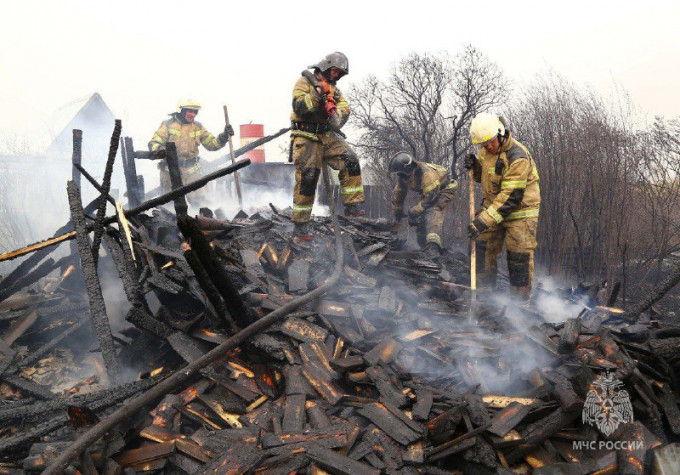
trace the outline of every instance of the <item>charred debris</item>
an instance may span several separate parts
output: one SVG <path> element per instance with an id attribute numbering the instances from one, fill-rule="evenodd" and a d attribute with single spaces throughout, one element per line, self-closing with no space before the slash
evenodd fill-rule
<path id="1" fill-rule="evenodd" d="M 198 217 L 188 217 L 182 181 L 174 171 L 172 146 L 167 151 L 174 192 L 106 219 L 107 179 L 98 185 L 103 197 L 84 209 L 76 180 L 67 185 L 72 221 L 54 235 L 76 240 L 73 253 L 55 261 L 50 255 L 54 247 L 40 247 L 0 283 L 0 475 L 42 471 L 133 399 L 143 404 L 67 460 L 65 473 L 294 473 L 333 474 L 422 473 L 678 473 L 680 328 L 655 317 L 626 314 L 616 308 L 616 288 L 597 303 L 596 288 L 581 287 L 552 293 L 553 307 L 523 306 L 479 292 L 474 309 L 470 309 L 467 255 L 448 251 L 439 262 L 424 260 L 420 252 L 402 250 L 383 221 L 339 218 L 340 242 L 332 218 L 314 217 L 314 243 L 302 248 L 291 245 L 291 210 L 274 207 L 229 219 L 205 208 Z M 634 415 L 606 435 L 584 422 L 584 407 L 594 382 L 604 373 L 621 382 L 627 392 Z M 124 292 L 124 321 L 113 321 L 102 292 L 103 275 L 117 279 Z M 194 371 L 185 368 L 275 313 L 276 318 Z M 582 308 L 564 322 L 555 323 L 555 308 Z M 148 399 L 143 396 L 173 377 L 171 388 Z M 324 294 L 298 305 L 315 288 Z M 175 211 L 159 205 L 173 201 Z M 120 138 L 114 133 L 112 150 Z"/>

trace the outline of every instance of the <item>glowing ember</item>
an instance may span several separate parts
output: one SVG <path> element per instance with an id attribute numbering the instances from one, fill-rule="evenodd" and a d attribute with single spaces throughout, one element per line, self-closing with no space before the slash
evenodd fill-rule
<path id="1" fill-rule="evenodd" d="M 163 371 L 164 367 L 160 367 L 155 369 L 150 372 L 150 376 L 153 377 L 159 374 Z"/>
<path id="2" fill-rule="evenodd" d="M 161 269 L 165 269 L 170 267 L 174 265 L 174 260 L 169 261 L 168 263 L 161 267 Z"/>

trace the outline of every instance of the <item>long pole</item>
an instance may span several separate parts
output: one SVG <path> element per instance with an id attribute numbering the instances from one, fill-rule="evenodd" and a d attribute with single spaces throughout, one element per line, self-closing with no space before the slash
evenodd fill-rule
<path id="1" fill-rule="evenodd" d="M 474 304 L 476 299 L 476 244 L 474 240 L 470 240 L 470 284 L 471 290 L 470 313 L 472 316 Z M 474 176 L 474 168 L 469 169 L 469 205 L 470 223 L 475 219 L 475 207 Z"/>
<path id="2" fill-rule="evenodd" d="M 234 171 L 234 178 L 238 199 L 240 209 L 243 209 L 242 197 L 239 178 L 238 173 Z M 233 143 L 231 134 L 228 138 L 229 147 L 232 164 L 235 162 Z M 223 107 L 225 119 L 226 126 L 229 126 L 230 124 L 227 107 L 225 104 Z"/>

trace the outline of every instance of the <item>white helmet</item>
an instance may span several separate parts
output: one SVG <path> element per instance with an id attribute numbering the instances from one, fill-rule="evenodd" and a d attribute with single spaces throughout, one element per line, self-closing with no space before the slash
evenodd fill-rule
<path id="1" fill-rule="evenodd" d="M 472 121 L 470 129 L 470 138 L 474 145 L 481 145 L 499 135 L 501 137 L 505 135 L 505 126 L 498 115 L 489 113 L 479 113 Z"/>
<path id="2" fill-rule="evenodd" d="M 177 113 L 181 113 L 182 108 L 183 109 L 188 109 L 197 111 L 201 109 L 201 105 L 198 101 L 188 98 L 187 99 L 183 99 L 178 102 L 177 111 Z"/>

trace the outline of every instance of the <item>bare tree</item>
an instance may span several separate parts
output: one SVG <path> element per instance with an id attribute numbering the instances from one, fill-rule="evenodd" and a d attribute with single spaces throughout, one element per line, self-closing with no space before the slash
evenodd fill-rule
<path id="1" fill-rule="evenodd" d="M 458 157 L 467 147 L 467 128 L 471 119 L 476 113 L 501 104 L 507 95 L 506 83 L 498 67 L 472 46 L 468 45 L 463 52 L 452 58 L 445 54 L 411 53 L 394 65 L 387 79 L 383 81 L 371 75 L 350 90 L 353 107 L 353 123 L 361 131 L 361 138 L 357 147 L 377 181 L 385 180 L 387 161 L 390 155 L 400 150 L 407 150 L 420 160 L 456 167 Z"/>

